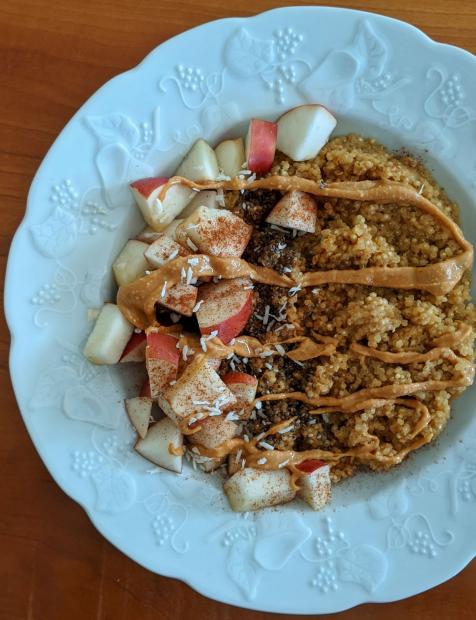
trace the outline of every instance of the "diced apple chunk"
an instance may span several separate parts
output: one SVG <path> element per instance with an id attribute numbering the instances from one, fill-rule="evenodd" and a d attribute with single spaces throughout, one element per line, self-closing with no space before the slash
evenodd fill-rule
<path id="1" fill-rule="evenodd" d="M 181 453 L 183 446 L 183 436 L 175 424 L 168 418 L 164 417 L 150 427 L 145 437 L 138 440 L 135 446 L 135 450 L 142 456 L 157 465 L 164 468 L 177 473 L 181 473 L 183 457 Z"/>
<path id="2" fill-rule="evenodd" d="M 179 364 L 180 354 L 179 349 L 176 347 L 178 339 L 167 334 L 162 334 L 152 330 L 147 333 L 146 364 L 149 380 L 151 397 L 156 400 L 164 390 L 169 386 L 170 382 L 176 379 Z"/>
<path id="3" fill-rule="evenodd" d="M 199 207 L 204 206 L 210 208 L 217 208 L 217 192 L 213 190 L 203 190 L 196 193 L 193 199 L 181 213 L 182 218 L 186 218 L 193 214 Z"/>
<path id="4" fill-rule="evenodd" d="M 279 226 L 311 233 L 315 232 L 317 217 L 317 205 L 313 197 L 306 193 L 298 191 L 292 191 L 283 196 L 271 211 L 266 219 L 266 222 Z"/>
<path id="5" fill-rule="evenodd" d="M 131 362 L 142 362 L 145 360 L 146 336 L 144 332 L 139 333 L 133 333 L 131 337 L 125 347 L 120 359 L 120 363 Z"/>
<path id="6" fill-rule="evenodd" d="M 210 180 L 214 180 L 218 177 L 219 171 L 216 156 L 214 150 L 203 139 L 199 139 L 194 144 L 186 156 L 177 170 L 174 176 L 180 176 L 192 181 Z"/>
<path id="7" fill-rule="evenodd" d="M 151 245 L 149 245 L 144 254 L 145 258 L 150 266 L 155 269 L 160 267 L 165 263 L 179 256 L 186 256 L 189 252 L 167 235 L 162 233 Z"/>
<path id="8" fill-rule="evenodd" d="M 116 281 L 119 286 L 125 285 L 143 276 L 145 272 L 149 267 L 147 260 L 145 258 L 144 253 L 149 248 L 148 244 L 141 241 L 133 240 L 129 240 L 124 247 L 114 262 L 112 267 Z"/>
<path id="9" fill-rule="evenodd" d="M 252 233 L 252 226 L 245 223 L 242 219 L 225 209 L 211 209 L 202 205 L 192 215 L 185 219 L 176 232 L 178 240 L 182 245 L 187 244 L 187 238 L 192 242 L 199 252 L 214 256 L 227 257 L 240 257 L 246 248 Z"/>
<path id="10" fill-rule="evenodd" d="M 202 303 L 196 313 L 197 318 L 201 333 L 206 335 L 216 332 L 218 336 L 225 344 L 241 333 L 251 315 L 253 307 L 253 294 L 250 280 L 243 278 L 238 278 L 227 280 L 222 280 L 217 283 L 208 283 L 200 286 L 198 298 Z"/>
<path id="11" fill-rule="evenodd" d="M 245 161 L 245 152 L 243 140 L 241 137 L 236 139 L 224 140 L 215 148 L 215 151 L 219 168 L 224 174 L 232 178 L 239 174 Z"/>
<path id="12" fill-rule="evenodd" d="M 193 434 L 189 438 L 190 442 L 194 444 L 199 444 L 207 448 L 214 448 L 228 440 L 236 436 L 238 430 L 238 426 L 235 422 L 227 420 L 221 416 L 210 416 L 200 423 L 200 430 Z"/>
<path id="13" fill-rule="evenodd" d="M 291 486 L 291 475 L 286 469 L 274 470 L 260 470 L 252 468 L 244 468 L 231 476 L 224 484 L 224 489 L 231 507 L 235 512 L 243 512 L 252 511 L 271 506 L 287 503 L 295 497 L 295 492 Z"/>
<path id="14" fill-rule="evenodd" d="M 330 502 L 331 496 L 331 489 L 330 470 L 329 465 L 323 464 L 318 467 L 309 473 L 304 473 L 300 477 L 298 483 L 300 487 L 298 492 L 298 496 L 311 506 L 312 510 L 321 510 L 324 506 Z"/>
<path id="15" fill-rule="evenodd" d="M 272 166 L 275 154 L 277 137 L 277 124 L 259 119 L 251 119 L 246 139 L 246 158 L 248 170 L 258 173 L 267 173 Z"/>
<path id="16" fill-rule="evenodd" d="M 190 201 L 193 197 L 195 192 L 184 185 L 180 184 L 176 184 L 169 187 L 163 200 L 158 199 L 164 184 L 169 180 L 163 177 L 140 179 L 134 182 L 130 186 L 136 201 L 146 222 L 153 230 L 162 231 L 177 217 Z"/>
<path id="17" fill-rule="evenodd" d="M 170 288 L 165 288 L 159 299 L 158 298 L 157 303 L 171 311 L 186 316 L 192 316 L 197 299 L 198 291 L 197 287 L 189 284 L 179 283 Z"/>
<path id="18" fill-rule="evenodd" d="M 126 411 L 131 423 L 141 438 L 146 436 L 150 420 L 153 402 L 151 398 L 144 397 L 138 397 L 126 399 L 125 404 Z"/>
<path id="19" fill-rule="evenodd" d="M 324 106 L 317 104 L 307 104 L 292 109 L 281 116 L 278 123 L 277 149 L 295 161 L 305 161 L 315 157 L 328 140 L 336 125 L 336 119 Z"/>
<path id="20" fill-rule="evenodd" d="M 178 240 L 176 236 L 176 232 L 178 228 L 182 223 L 184 220 L 184 218 L 178 218 L 180 219 L 176 219 L 169 224 L 163 232 L 166 235 L 172 239 L 178 242 Z"/>
<path id="21" fill-rule="evenodd" d="M 184 418 L 204 411 L 211 406 L 221 410 L 230 405 L 234 404 L 236 400 L 232 392 L 228 389 L 219 376 L 207 363 L 205 358 L 197 356 L 185 369 L 174 385 L 169 386 L 159 397 L 158 401 L 161 408 L 176 424 L 180 423 Z"/>
<path id="22" fill-rule="evenodd" d="M 116 364 L 120 359 L 122 353 L 133 331 L 133 326 L 125 319 L 120 310 L 116 304 L 106 303 L 102 308 L 95 323 L 94 327 L 87 341 L 83 351 L 84 356 L 91 362 L 97 364 Z"/>
<path id="23" fill-rule="evenodd" d="M 235 407 L 238 411 L 242 409 L 245 414 L 251 411 L 257 391 L 258 381 L 256 377 L 243 372 L 233 371 L 225 374 L 222 378 L 224 382 L 234 394 L 237 399 L 237 403 Z"/>
<path id="24" fill-rule="evenodd" d="M 145 243 L 150 244 L 156 240 L 162 233 L 153 230 L 151 227 L 147 226 L 135 237 L 136 240 L 141 241 Z"/>

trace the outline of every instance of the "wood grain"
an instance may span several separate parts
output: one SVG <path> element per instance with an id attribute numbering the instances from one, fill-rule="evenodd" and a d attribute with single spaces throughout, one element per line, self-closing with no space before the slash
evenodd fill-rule
<path id="1" fill-rule="evenodd" d="M 0 4 L 0 194 L 1 203 L 0 258 L 3 275 L 10 240 L 23 215 L 28 188 L 37 167 L 59 131 L 74 112 L 104 81 L 138 63 L 147 52 L 164 40 L 200 23 L 232 15 L 244 16 L 288 3 L 259 0 L 253 2 L 218 0 L 195 3 L 190 0 L 3 0 Z M 7 364 L 9 337 L 3 318 L 0 327 L 0 388 L 2 408 L 0 419 L 0 470 L 2 474 L 0 508 L 0 620 L 126 620 L 191 620 L 259 620 L 269 615 L 239 610 L 204 598 L 181 583 L 149 573 L 118 552 L 97 533 L 82 510 L 61 492 L 51 479 L 32 446 L 19 415 L 10 384 Z M 409 21 L 436 39 L 476 52 L 476 3 L 472 0 L 374 0 L 340 1 L 339 5 L 380 13 Z M 438 618 L 468 620 L 476 618 L 475 561 L 457 577 L 425 594 L 385 606 L 367 605 L 342 614 L 341 618 L 400 620 L 402 616 L 422 620 Z"/>

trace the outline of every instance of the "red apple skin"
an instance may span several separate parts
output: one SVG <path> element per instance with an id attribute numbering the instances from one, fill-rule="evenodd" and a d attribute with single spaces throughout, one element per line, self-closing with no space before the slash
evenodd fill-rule
<path id="1" fill-rule="evenodd" d="M 122 354 L 120 360 L 121 363 L 130 362 L 140 362 L 145 360 L 146 334 L 143 332 L 139 333 L 133 333 Z"/>
<path id="2" fill-rule="evenodd" d="M 272 122 L 259 119 L 251 119 L 247 139 L 247 168 L 253 172 L 260 173 L 264 173 L 269 171 L 274 160 L 277 140 L 277 124 Z"/>
<path id="3" fill-rule="evenodd" d="M 228 385 L 233 384 L 245 384 L 255 386 L 258 382 L 257 378 L 249 374 L 237 371 L 231 371 L 222 376 L 223 382 Z"/>
<path id="4" fill-rule="evenodd" d="M 156 189 L 160 186 L 165 184 L 169 179 L 166 177 L 148 177 L 135 181 L 129 185 L 130 187 L 137 190 L 140 194 L 146 198 Z"/>
<path id="5" fill-rule="evenodd" d="M 148 378 L 147 378 L 141 387 L 139 395 L 140 397 L 144 397 L 151 398 L 151 393 L 150 382 Z"/>
<path id="6" fill-rule="evenodd" d="M 306 474 L 312 474 L 316 470 L 326 465 L 324 461 L 316 459 L 308 459 L 296 465 L 296 468 Z"/>
<path id="7" fill-rule="evenodd" d="M 253 311 L 253 304 L 251 291 L 245 303 L 241 308 L 238 313 L 227 319 L 218 325 L 203 327 L 200 326 L 200 330 L 203 335 L 208 335 L 214 331 L 218 332 L 217 336 L 224 344 L 228 344 L 231 340 L 240 334 L 248 321 Z"/>
<path id="8" fill-rule="evenodd" d="M 178 367 L 180 356 L 180 351 L 176 346 L 177 338 L 169 335 L 156 332 L 149 332 L 147 335 L 147 357 L 150 359 L 158 359 L 166 361 Z"/>

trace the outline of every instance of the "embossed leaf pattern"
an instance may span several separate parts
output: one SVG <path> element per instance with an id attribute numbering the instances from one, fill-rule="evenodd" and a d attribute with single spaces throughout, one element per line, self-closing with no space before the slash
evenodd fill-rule
<path id="1" fill-rule="evenodd" d="M 65 209 L 61 207 L 57 206 L 50 215 L 43 223 L 31 226 L 31 232 L 36 246 L 45 256 L 53 258 L 59 258 L 67 254 L 72 251 L 75 245 L 78 234 L 78 224 L 75 216 Z"/>
<path id="2" fill-rule="evenodd" d="M 376 548 L 369 545 L 359 545 L 345 550 L 336 560 L 336 566 L 340 580 L 353 582 L 360 585 L 369 592 L 375 591 L 385 578 L 387 570 L 387 561 L 384 555 Z"/>
<path id="3" fill-rule="evenodd" d="M 400 525 L 396 524 L 391 524 L 388 529 L 386 537 L 387 541 L 387 549 L 399 549 L 405 546 L 407 539 L 407 533 L 404 527 Z"/>
<path id="4" fill-rule="evenodd" d="M 97 510 L 113 513 L 118 513 L 129 509 L 135 501 L 136 492 L 134 479 L 126 472 L 114 466 L 107 464 L 92 472 L 91 476 L 97 493 L 96 506 Z"/>
<path id="5" fill-rule="evenodd" d="M 74 420 L 91 423 L 103 427 L 111 429 L 117 427 L 118 417 L 118 411 L 114 408 L 109 409 L 96 394 L 87 387 L 79 385 L 69 387 L 65 392 L 63 399 L 63 410 L 66 416 Z"/>
<path id="6" fill-rule="evenodd" d="M 389 513 L 388 509 L 387 504 L 381 497 L 376 496 L 371 499 L 368 504 L 369 510 L 372 517 L 376 519 L 381 520 L 385 519 L 389 517 Z"/>
<path id="7" fill-rule="evenodd" d="M 256 545 L 254 551 L 254 559 L 264 568 L 268 570 L 281 570 L 294 553 L 311 535 L 311 530 L 305 524 L 301 517 L 296 514 L 269 512 L 259 516 L 256 523 L 257 531 Z"/>
<path id="8" fill-rule="evenodd" d="M 405 515 L 409 507 L 408 502 L 408 498 L 405 489 L 404 484 L 400 484 L 397 488 L 391 492 L 388 498 L 388 509 L 390 516 L 394 517 L 399 516 Z"/>
<path id="9" fill-rule="evenodd" d="M 238 540 L 231 546 L 227 560 L 226 570 L 229 576 L 240 589 L 245 597 L 251 600 L 255 598 L 257 593 L 257 589 L 261 579 L 261 569 L 253 562 L 252 553 L 253 541 Z"/>
<path id="10" fill-rule="evenodd" d="M 370 25 L 367 21 L 361 21 L 358 28 L 355 40 L 356 45 L 366 63 L 365 75 L 370 79 L 376 79 L 382 72 L 387 59 L 387 52 L 386 47 L 379 37 L 375 34 Z"/>
<path id="11" fill-rule="evenodd" d="M 62 400 L 64 391 L 73 383 L 78 380 L 75 371 L 67 366 L 62 366 L 45 372 L 44 374 L 41 374 L 35 387 L 29 406 L 33 409 L 48 407 L 56 407 L 60 405 Z"/>
<path id="12" fill-rule="evenodd" d="M 110 144 L 103 147 L 96 155 L 96 163 L 101 179 L 107 203 L 110 208 L 115 208 L 130 196 L 129 190 L 126 185 L 127 181 L 127 176 L 130 160 L 130 155 L 124 146 L 117 144 Z"/>
<path id="13" fill-rule="evenodd" d="M 140 138 L 140 134 L 139 130 L 129 117 L 119 113 L 101 116 L 91 116 L 86 118 L 86 124 L 92 131 L 101 144 L 115 143 L 119 143 L 129 147 L 133 147 L 137 145 Z"/>
<path id="14" fill-rule="evenodd" d="M 264 40 L 253 37 L 246 29 L 241 29 L 227 41 L 225 52 L 225 59 L 231 71 L 242 77 L 248 77 L 259 74 L 263 71 L 274 61 L 275 55 L 275 48 L 273 40 Z"/>
<path id="15" fill-rule="evenodd" d="M 150 496 L 143 501 L 144 505 L 146 509 L 150 514 L 155 515 L 160 514 L 165 503 L 166 495 L 162 493 L 158 493 Z"/>

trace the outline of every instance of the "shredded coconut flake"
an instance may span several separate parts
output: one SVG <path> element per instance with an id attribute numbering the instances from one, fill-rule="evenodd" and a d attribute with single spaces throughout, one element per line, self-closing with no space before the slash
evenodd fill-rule
<path id="1" fill-rule="evenodd" d="M 195 305 L 192 310 L 192 312 L 197 313 L 203 303 L 203 300 L 199 300 Z"/>
<path id="2" fill-rule="evenodd" d="M 300 291 L 302 290 L 302 286 L 299 284 L 295 286 L 290 288 L 288 292 L 289 296 L 292 296 L 296 294 Z"/>
<path id="3" fill-rule="evenodd" d="M 289 459 L 287 459 L 284 461 L 279 464 L 278 463 L 278 468 L 282 468 L 286 467 L 289 463 Z"/>
<path id="4" fill-rule="evenodd" d="M 274 450 L 274 446 L 265 441 L 260 441 L 259 444 L 262 447 L 267 450 Z"/>
<path id="5" fill-rule="evenodd" d="M 162 299 L 166 297 L 167 291 L 167 281 L 165 281 L 161 291 L 161 297 Z"/>
<path id="6" fill-rule="evenodd" d="M 272 364 L 268 363 L 265 363 L 265 367 L 269 370 L 272 370 L 273 368 Z"/>
<path id="7" fill-rule="evenodd" d="M 169 255 L 167 260 L 170 261 L 174 259 L 178 256 L 179 251 L 180 250 L 176 249 Z"/>
<path id="8" fill-rule="evenodd" d="M 197 257 L 193 257 L 188 259 L 187 258 L 187 263 L 190 265 L 194 266 L 198 264 L 199 263 L 199 259 Z"/>
<path id="9" fill-rule="evenodd" d="M 258 465 L 262 465 L 266 464 L 267 460 L 265 457 L 263 457 L 259 459 L 258 458 L 257 463 Z"/>
<path id="10" fill-rule="evenodd" d="M 284 250 L 287 246 L 287 244 L 285 243 L 280 242 L 279 244 L 278 242 L 277 249 L 280 250 Z"/>
<path id="11" fill-rule="evenodd" d="M 198 246 L 196 246 L 194 242 L 189 238 L 187 238 L 186 243 L 188 247 L 191 247 L 189 248 L 193 250 L 191 251 L 196 251 L 198 250 Z"/>
<path id="12" fill-rule="evenodd" d="M 275 347 L 277 351 L 280 355 L 285 355 L 286 352 L 284 348 L 281 344 L 276 344 Z"/>

